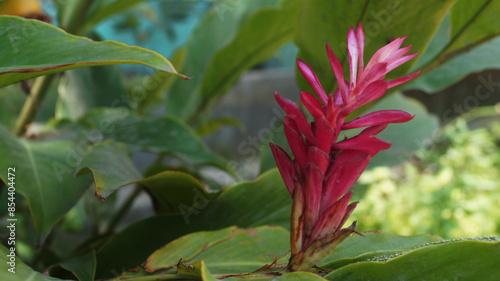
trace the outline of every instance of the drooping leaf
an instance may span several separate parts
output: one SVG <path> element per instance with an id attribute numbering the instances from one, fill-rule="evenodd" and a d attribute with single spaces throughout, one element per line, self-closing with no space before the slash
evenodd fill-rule
<path id="1" fill-rule="evenodd" d="M 355 235 L 348 238 L 336 248 L 318 265 L 323 268 L 335 269 L 348 264 L 356 262 L 360 260 L 366 260 L 368 255 L 372 257 L 386 253 L 390 253 L 399 252 L 412 249 L 416 246 L 427 243 L 444 240 L 442 238 L 436 235 L 426 235 L 404 236 L 394 234 L 381 231 L 377 231 L 373 232 L 364 232 L 365 237 Z"/>
<path id="2" fill-rule="evenodd" d="M 0 16 L 0 47 L 2 51 L 0 57 L 1 64 L 0 69 L 0 87 L 15 83 L 24 80 L 44 75 L 82 67 L 115 64 L 144 64 L 186 79 L 187 77 L 178 73 L 169 61 L 157 53 L 146 49 L 130 46 L 114 41 L 95 42 L 87 38 L 75 36 L 66 33 L 62 30 L 49 24 L 36 20 L 29 20 L 18 17 L 8 16 Z M 36 48 L 26 47 L 27 46 L 37 46 Z"/>
<path id="3" fill-rule="evenodd" d="M 207 147 L 195 134 L 187 125 L 173 117 L 140 117 L 136 115 L 128 110 L 121 108 L 122 109 L 98 109 L 88 112 L 82 119 L 91 123 L 102 135 L 104 139 L 110 138 L 118 142 L 123 142 L 131 149 L 143 150 L 158 153 L 169 153 L 192 163 L 199 164 L 213 164 L 223 169 L 228 169 L 226 161 L 219 156 L 209 151 Z"/>
<path id="4" fill-rule="evenodd" d="M 325 46 L 328 42 L 345 67 L 348 65 L 346 43 L 347 32 L 351 26 L 356 26 L 358 22 L 362 22 L 365 32 L 365 62 L 380 48 L 397 37 L 409 36 L 404 45 L 412 45 L 411 52 L 418 51 L 422 53 L 428 45 L 444 17 L 456 0 L 436 1 L 427 0 L 416 2 L 407 1 L 403 2 L 386 0 L 382 1 L 314 1 L 308 0 L 302 2 L 301 14 L 297 25 L 298 29 L 294 40 L 299 49 L 299 58 L 312 66 L 327 92 L 333 92 L 335 81 L 332 70 L 325 51 Z M 408 72 L 412 64 L 416 62 L 417 58 L 397 68 L 390 73 L 388 77 L 396 77 Z M 305 79 L 299 78 L 300 89 L 308 89 Z"/>
<path id="5" fill-rule="evenodd" d="M 9 249 L 2 245 L 0 245 L 0 280 L 19 281 L 24 281 L 28 280 L 35 281 L 61 281 L 62 279 L 55 278 L 47 276 L 41 273 L 35 271 L 26 265 L 16 256 L 13 262 L 14 269 L 14 273 L 10 272 L 11 265 L 8 263 L 11 262 L 9 255 L 11 254 L 9 246 Z"/>
<path id="6" fill-rule="evenodd" d="M 335 281 L 364 280 L 368 279 L 372 281 L 382 280 L 386 281 L 391 280 L 418 280 L 437 281 L 458 279 L 469 280 L 497 280 L 500 275 L 500 269 L 498 266 L 498 256 L 500 252 L 500 242 L 469 241 L 463 241 L 443 243 L 421 247 L 411 251 L 394 254 L 387 256 L 380 256 L 373 258 L 369 261 L 361 262 L 350 264 L 340 268 L 324 277 L 328 280 Z"/>
<path id="7" fill-rule="evenodd" d="M 203 199 L 213 199 L 216 195 L 212 194 L 208 194 L 203 185 L 195 178 L 185 173 L 173 171 L 165 171 L 152 176 L 148 177 L 136 182 L 147 188 L 150 193 L 156 202 L 156 209 L 159 214 L 173 214 L 177 215 L 188 211 L 192 208 L 201 208 L 200 204 L 205 205 L 209 203 Z"/>
<path id="8" fill-rule="evenodd" d="M 109 195 L 116 190 L 133 182 L 142 179 L 142 176 L 133 164 L 126 150 L 126 146 L 120 143 L 116 143 L 111 140 L 107 140 L 89 146 L 82 155 L 76 169 L 77 176 L 91 172 L 94 180 L 96 191 L 96 196 L 105 201 Z"/>
<path id="9" fill-rule="evenodd" d="M 294 23 L 299 13 L 299 1 L 295 1 L 281 7 L 261 9 L 250 17 L 240 29 L 234 40 L 229 44 L 215 53 L 207 67 L 201 86 L 201 92 L 205 101 L 222 95 L 228 91 L 230 87 L 244 71 L 257 64 L 268 59 L 282 46 L 291 40 L 295 30 Z"/>
<path id="10" fill-rule="evenodd" d="M 236 227 L 230 227 L 218 231 L 200 232 L 190 234 L 182 237 L 168 244 L 154 252 L 147 260 L 145 264 L 146 270 L 152 272 L 161 269 L 169 268 L 175 266 L 181 258 L 186 263 L 193 263 L 202 259 L 213 274 L 235 274 L 248 273 L 256 270 L 266 265 L 270 265 L 274 262 L 274 258 L 279 259 L 288 255 L 289 247 L 289 232 L 283 228 L 277 227 L 262 226 L 254 229 L 240 229 Z"/>
<path id="11" fill-rule="evenodd" d="M 266 225 L 277 225 L 288 228 L 290 217 L 291 199 L 278 171 L 274 169 L 262 175 L 256 181 L 237 184 L 224 189 L 216 200 L 211 201 L 212 198 L 199 198 L 193 204 L 196 208 L 187 209 L 178 216 L 164 215 L 153 216 L 128 227 L 108 240 L 97 252 L 98 267 L 96 276 L 100 278 L 109 276 L 113 270 L 119 272 L 136 266 L 143 262 L 152 252 L 169 242 L 191 232 L 209 230 L 215 230 L 234 225 L 245 228 Z M 118 257 L 114 254 L 119 250 L 123 254 Z M 163 235 L 155 235 L 159 232 Z"/>
<path id="12" fill-rule="evenodd" d="M 167 114 L 178 117 L 182 120 L 189 118 L 199 107 L 202 99 L 200 87 L 204 74 L 211 59 L 216 51 L 228 44 L 236 35 L 240 26 L 255 12 L 263 7 L 271 7 L 275 6 L 280 2 L 277 0 L 254 0 L 252 1 L 235 1 L 221 2 L 211 7 L 200 21 L 194 30 L 184 48 L 186 59 L 184 65 L 180 70 L 196 78 L 189 81 L 183 84 L 176 80 L 170 89 L 167 101 Z"/>
<path id="13" fill-rule="evenodd" d="M 55 223 L 60 219 L 74 206 L 91 182 L 89 177 L 74 178 L 73 174 L 80 155 L 86 147 L 85 143 L 79 143 L 68 141 L 32 141 L 15 137 L 0 126 L 0 165 L 1 169 L 0 174 L 2 181 L 8 183 L 8 167 L 15 167 L 15 175 L 16 191 L 27 199 L 37 232 L 39 245 L 43 242 Z"/>
<path id="14" fill-rule="evenodd" d="M 55 266 L 51 266 L 49 269 L 50 276 L 59 276 L 63 272 L 68 271 L 76 277 L 80 281 L 93 281 L 94 279 L 96 263 L 95 252 L 91 251 L 89 253 L 66 260 Z"/>

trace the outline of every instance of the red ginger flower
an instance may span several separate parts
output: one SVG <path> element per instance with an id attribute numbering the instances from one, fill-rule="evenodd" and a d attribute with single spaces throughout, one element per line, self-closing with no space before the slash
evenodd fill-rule
<path id="1" fill-rule="evenodd" d="M 356 109 L 379 98 L 390 88 L 408 81 L 417 76 L 419 72 L 390 81 L 384 79 L 386 74 L 398 66 L 415 57 L 417 53 L 405 55 L 412 46 L 400 48 L 405 38 L 399 38 L 379 49 L 365 67 L 363 62 L 364 36 L 362 26 L 358 24 L 357 34 L 351 26 L 347 38 L 350 72 L 350 82 L 345 81 L 341 63 L 327 44 L 326 50 L 336 79 L 339 86 L 335 93 L 327 95 L 311 67 L 306 63 L 297 59 L 298 68 L 311 86 L 319 100 L 308 92 L 300 92 L 300 100 L 314 118 L 314 122 L 308 123 L 305 117 L 296 104 L 275 94 L 275 98 L 286 114 L 284 121 L 284 130 L 293 155 L 294 160 L 280 147 L 271 142 L 270 145 L 279 170 L 287 188 L 293 199 L 291 222 L 291 256 L 288 267 L 289 271 L 307 270 L 323 259 L 332 250 L 356 230 L 356 222 L 343 230 L 342 227 L 356 206 L 358 202 L 349 203 L 352 193 L 349 189 L 359 177 L 366 167 L 370 159 L 381 150 L 388 149 L 391 144 L 374 137 L 391 123 L 407 122 L 414 117 L 406 112 L 397 110 L 385 110 L 374 112 L 347 122 L 346 117 Z M 341 130 L 367 127 L 357 136 L 337 142 Z"/>

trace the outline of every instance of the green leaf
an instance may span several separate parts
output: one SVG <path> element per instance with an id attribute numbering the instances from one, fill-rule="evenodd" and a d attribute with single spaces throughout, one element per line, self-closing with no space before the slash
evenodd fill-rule
<path id="1" fill-rule="evenodd" d="M 464 241 L 437 244 L 423 247 L 405 253 L 405 252 L 386 257 L 382 256 L 374 258 L 370 261 L 355 263 L 342 267 L 325 276 L 326 279 L 331 281 L 368 280 L 374 281 L 381 280 L 387 281 L 392 280 L 424 280 L 431 281 L 454 280 L 497 280 L 500 275 L 500 270 L 497 257 L 500 253 L 500 242 Z"/>
<path id="2" fill-rule="evenodd" d="M 500 34 L 500 20 L 498 16 L 500 12 L 500 1 L 496 0 L 480 0 L 476 1 L 458 0 L 451 10 L 450 18 L 451 22 L 451 34 L 449 43 L 442 52 L 439 58 L 447 60 L 457 55 L 467 51 L 476 46 Z"/>
<path id="3" fill-rule="evenodd" d="M 299 58 L 312 66 L 327 92 L 333 92 L 335 80 L 324 46 L 328 43 L 344 65 L 346 74 L 348 63 L 346 56 L 346 39 L 348 30 L 352 26 L 356 26 L 359 21 L 363 24 L 366 39 L 365 52 L 365 62 L 378 50 L 394 38 L 408 36 L 404 44 L 413 46 L 411 51 L 418 51 L 422 53 L 428 45 L 444 17 L 456 0 L 435 1 L 429 0 L 415 2 L 409 1 L 394 1 L 390 0 L 376 1 L 316 1 L 308 0 L 302 1 L 301 14 L 299 18 L 295 42 L 299 49 Z M 412 64 L 416 62 L 418 57 L 390 72 L 389 78 L 398 77 L 408 72 Z M 298 72 L 300 89 L 311 89 Z"/>
<path id="4" fill-rule="evenodd" d="M 197 231 L 215 230 L 234 225 L 245 228 L 271 224 L 289 228 L 291 199 L 278 170 L 274 169 L 260 176 L 256 181 L 237 184 L 224 189 L 215 201 L 210 202 L 210 198 L 199 198 L 192 204 L 198 207 L 186 211 L 179 216 L 159 215 L 148 218 L 132 225 L 109 239 L 104 246 L 97 251 L 98 267 L 96 277 L 110 277 L 110 272 L 133 268 L 141 263 L 154 251 L 169 242 L 186 234 Z M 118 258 L 116 252 L 122 253 Z M 156 233 L 161 233 L 161 235 L 152 235 Z"/>
<path id="5" fill-rule="evenodd" d="M 225 94 L 242 73 L 251 67 L 270 58 L 280 47 L 291 40 L 295 30 L 295 26 L 283 23 L 291 23 L 295 21 L 299 13 L 299 2 L 295 1 L 288 5 L 277 8 L 270 8 L 262 9 L 252 15 L 239 30 L 235 38 L 231 43 L 217 51 L 212 57 L 207 67 L 201 86 L 201 92 L 206 103 L 211 99 Z"/>
<path id="6" fill-rule="evenodd" d="M 420 77 L 414 82 L 408 85 L 405 89 L 419 89 L 429 93 L 435 93 L 457 82 L 471 73 L 478 72 L 489 69 L 498 69 L 500 64 L 500 38 L 496 38 L 483 44 L 464 54 L 452 59 L 441 65 L 432 71 Z M 490 90 L 478 88 L 481 89 L 481 93 Z"/>
<path id="7" fill-rule="evenodd" d="M 9 131 L 13 132 L 19 114 L 26 98 L 26 95 L 20 91 L 18 85 L 13 85 L 8 87 L 2 88 L 0 90 L 0 124 Z"/>
<path id="8" fill-rule="evenodd" d="M 187 125 L 173 117 L 140 117 L 136 115 L 128 110 L 121 108 L 114 109 L 97 109 L 89 111 L 83 118 L 83 120 L 91 123 L 102 135 L 105 139 L 109 138 L 119 142 L 125 143 L 129 148 L 148 151 L 156 153 L 169 153 L 194 164 L 213 164 L 223 169 L 228 169 L 226 161 L 222 158 L 209 151 L 207 147 L 195 134 Z"/>
<path id="9" fill-rule="evenodd" d="M 31 141 L 13 136 L 0 126 L 0 167 L 0 175 L 3 182 L 8 184 L 8 167 L 15 167 L 15 183 L 16 191 L 27 199 L 37 232 L 39 245 L 43 242 L 55 223 L 60 219 L 75 205 L 90 183 L 90 177 L 74 178 L 73 173 L 80 155 L 86 147 L 85 143 L 78 143 L 67 141 Z"/>
<path id="10" fill-rule="evenodd" d="M 200 125 L 196 128 L 196 133 L 200 136 L 204 136 L 209 135 L 214 132 L 225 126 L 230 126 L 238 128 L 241 130 L 245 129 L 244 128 L 244 124 L 239 120 L 235 118 L 229 117 L 219 117 L 221 118 L 217 118 L 210 120 L 206 120 L 208 121 L 203 120 Z"/>
<path id="11" fill-rule="evenodd" d="M 35 271 L 26 265 L 16 256 L 13 264 L 15 268 L 14 271 L 15 273 L 10 272 L 11 265 L 8 264 L 11 262 L 10 252 L 10 248 L 8 249 L 4 246 L 0 244 L 0 280 L 19 281 L 24 281 L 28 280 L 33 281 L 52 281 L 61 280 L 61 279 L 50 277 L 43 274 Z"/>
<path id="12" fill-rule="evenodd" d="M 66 260 L 55 266 L 50 266 L 49 271 L 50 275 L 57 276 L 61 274 L 61 271 L 68 271 L 76 277 L 78 281 L 93 281 L 95 275 L 96 261 L 95 252 L 93 251 L 86 254 Z"/>
<path id="13" fill-rule="evenodd" d="M 208 194 L 203 185 L 195 178 L 185 173 L 173 171 L 166 171 L 136 182 L 144 186 L 145 186 L 156 202 L 155 206 L 158 213 L 163 214 L 180 214 L 184 212 L 189 211 L 193 208 L 201 208 L 200 204 L 205 205 L 209 202 L 202 199 L 213 197 L 217 196 L 213 194 Z"/>
<path id="14" fill-rule="evenodd" d="M 381 231 L 377 231 L 373 232 L 367 232 L 363 233 L 364 237 L 357 235 L 352 236 L 346 239 L 323 260 L 318 265 L 322 268 L 335 269 L 348 264 L 367 259 L 366 255 L 372 257 L 381 255 L 387 252 L 392 253 L 398 251 L 413 249 L 414 247 L 422 244 L 434 242 L 443 240 L 442 238 L 436 235 L 426 235 L 404 236 L 394 234 Z"/>
<path id="15" fill-rule="evenodd" d="M 140 3 L 153 0 L 97 0 L 99 1 L 94 1 L 93 5 L 89 11 L 89 12 L 83 21 L 82 25 L 77 29 L 76 33 L 81 34 L 90 29 L 100 22 L 111 16 L 125 11 Z"/>
<path id="16" fill-rule="evenodd" d="M 197 261 L 203 260 L 212 273 L 219 274 L 235 274 L 252 272 L 266 265 L 271 265 L 274 261 L 273 257 L 278 259 L 287 256 L 289 249 L 289 232 L 283 228 L 277 227 L 262 226 L 254 229 L 240 229 L 236 227 L 230 227 L 218 231 L 200 232 L 190 234 L 182 237 L 168 244 L 154 252 L 147 260 L 145 266 L 146 270 L 151 272 L 172 267 L 176 265 L 181 258 L 184 262 L 193 263 Z"/>
<path id="17" fill-rule="evenodd" d="M 167 105 L 167 114 L 174 116 L 184 120 L 192 116 L 197 110 L 202 100 L 200 89 L 203 78 L 211 59 L 218 50 L 228 44 L 235 38 L 240 26 L 254 13 L 262 7 L 270 7 L 277 6 L 280 0 L 255 0 L 251 1 L 220 2 L 214 5 L 209 9 L 193 31 L 183 50 L 186 52 L 184 65 L 182 71 L 187 73 L 197 78 L 180 84 L 179 81 L 175 81 L 170 90 Z"/>
<path id="18" fill-rule="evenodd" d="M 127 91 L 124 84 L 124 80 L 122 74 L 117 66 L 99 66 L 97 67 L 90 67 L 77 69 L 65 72 L 65 74 L 61 79 L 58 89 L 59 93 L 59 98 L 57 102 L 56 112 L 55 116 L 59 119 L 65 118 L 75 120 L 81 117 L 90 109 L 100 107 L 128 107 L 129 100 Z"/>
<path id="19" fill-rule="evenodd" d="M 105 201 L 110 194 L 121 187 L 126 186 L 135 181 L 142 179 L 142 176 L 133 164 L 126 150 L 126 146 L 120 143 L 116 143 L 111 140 L 107 140 L 90 146 L 87 149 L 82 155 L 76 169 L 76 176 L 91 172 L 93 176 L 96 190 L 96 196 Z"/>
<path id="20" fill-rule="evenodd" d="M 96 42 L 84 37 L 73 36 L 54 26 L 37 20 L 29 20 L 18 17 L 8 16 L 0 16 L 0 47 L 2 51 L 0 58 L 2 65 L 0 69 L 0 87 L 15 83 L 24 80 L 40 76 L 72 69 L 91 66 L 117 64 L 144 64 L 186 79 L 187 77 L 178 73 L 170 62 L 158 53 L 142 48 L 130 46 L 113 41 Z M 36 48 L 28 48 L 24 46 L 36 46 Z"/>

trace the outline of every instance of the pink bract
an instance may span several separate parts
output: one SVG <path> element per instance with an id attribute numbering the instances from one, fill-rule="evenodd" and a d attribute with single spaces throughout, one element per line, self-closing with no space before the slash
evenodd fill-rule
<path id="1" fill-rule="evenodd" d="M 326 93 L 312 68 L 306 63 L 297 58 L 298 68 L 314 91 L 315 95 L 307 92 L 300 92 L 300 98 L 304 106 L 315 119 L 310 124 L 296 104 L 275 94 L 275 98 L 286 114 L 284 121 L 284 130 L 293 155 L 293 159 L 280 147 L 271 142 L 270 145 L 279 170 L 287 188 L 293 198 L 291 225 L 291 256 L 288 267 L 289 271 L 307 270 L 317 263 L 342 241 L 355 231 L 356 222 L 347 228 L 341 229 L 358 202 L 349 203 L 352 193 L 349 189 L 359 177 L 368 164 L 371 158 L 381 150 L 387 149 L 392 145 L 374 136 L 387 127 L 388 123 L 400 123 L 409 121 L 414 117 L 406 112 L 398 110 L 386 110 L 374 112 L 348 122 L 344 121 L 348 115 L 360 107 L 383 96 L 388 89 L 410 80 L 419 74 L 418 72 L 390 81 L 385 79 L 385 75 L 395 68 L 415 57 L 417 53 L 406 55 L 412 46 L 400 48 L 405 38 L 398 38 L 377 51 L 365 66 L 363 58 L 364 50 L 364 31 L 359 23 L 356 33 L 353 27 L 349 30 L 347 39 L 350 75 L 350 81 L 345 81 L 343 70 L 339 60 L 328 45 L 326 49 L 338 86 L 333 95 Z M 361 133 L 348 139 L 337 141 L 341 130 L 367 127 Z"/>

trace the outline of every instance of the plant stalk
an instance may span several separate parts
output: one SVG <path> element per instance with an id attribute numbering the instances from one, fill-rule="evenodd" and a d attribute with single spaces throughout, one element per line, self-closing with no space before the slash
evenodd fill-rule
<path id="1" fill-rule="evenodd" d="M 35 118 L 38 111 L 46 95 L 55 76 L 55 74 L 50 74 L 52 75 L 43 76 L 36 79 L 26 100 L 24 104 L 15 126 L 14 133 L 15 135 L 20 136 L 24 135 L 27 130 L 28 125 L 32 123 Z"/>

